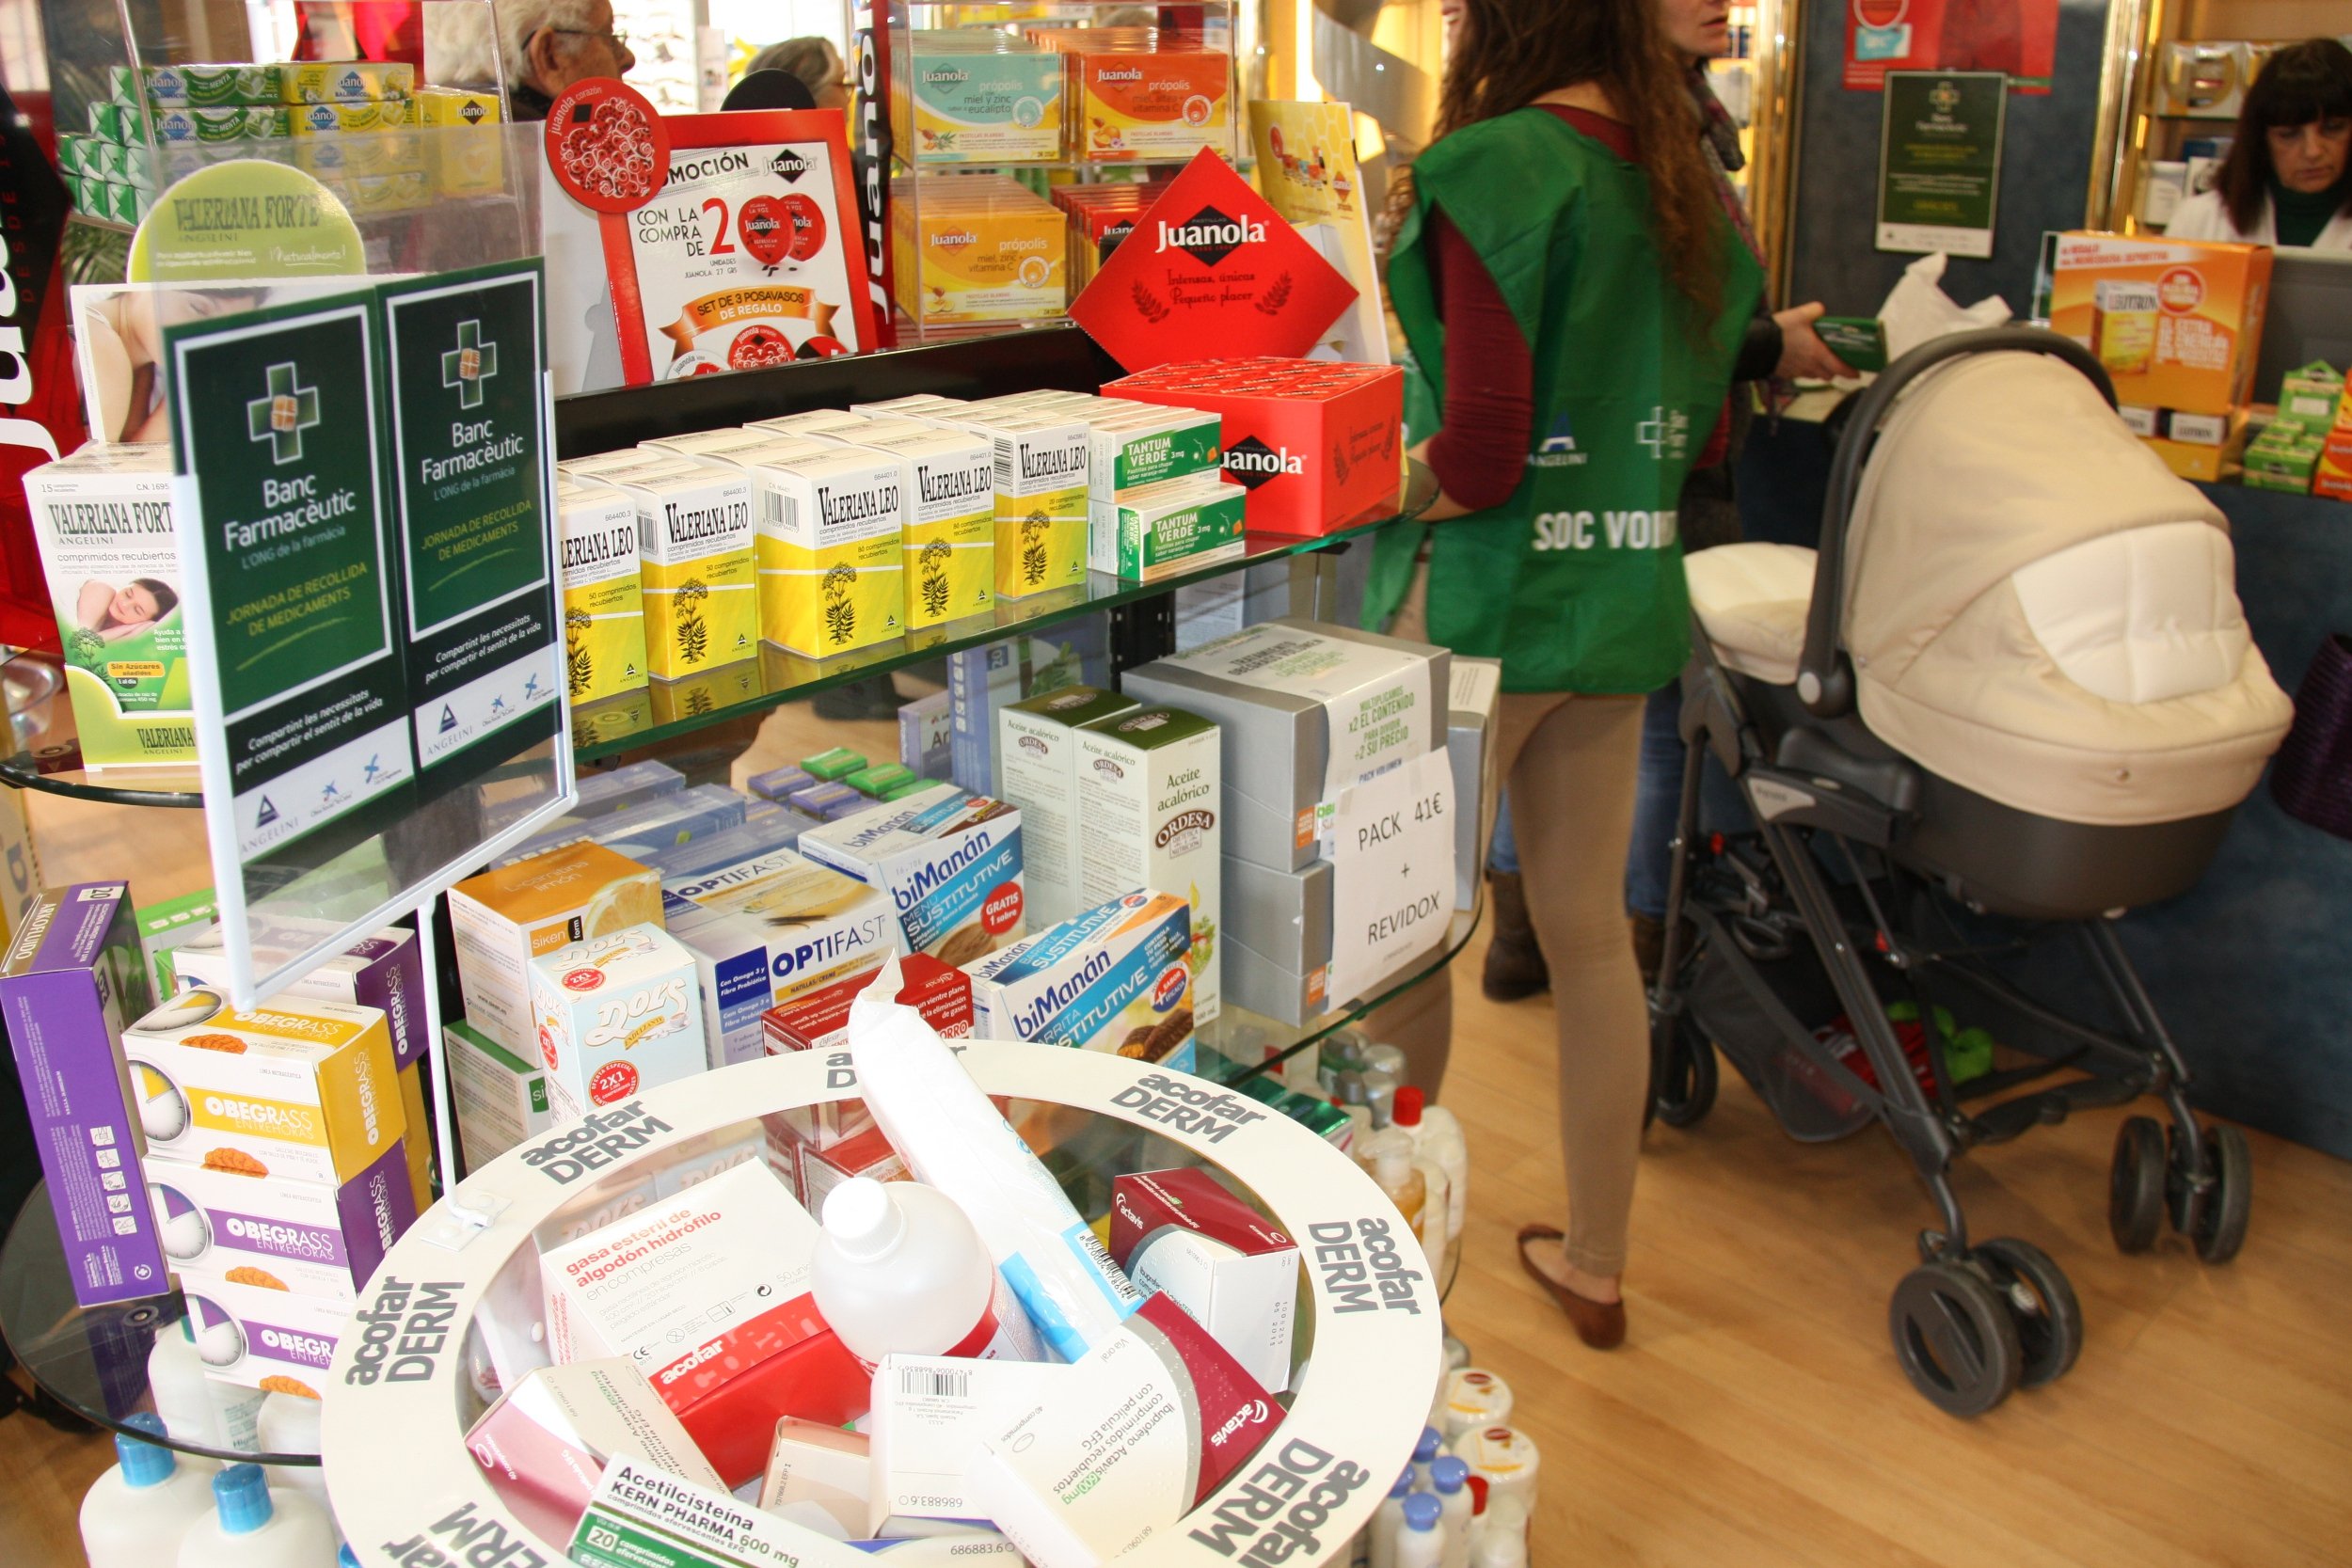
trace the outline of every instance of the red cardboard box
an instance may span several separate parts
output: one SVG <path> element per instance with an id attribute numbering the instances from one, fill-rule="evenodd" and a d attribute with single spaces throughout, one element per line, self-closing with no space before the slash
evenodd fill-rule
<path id="1" fill-rule="evenodd" d="M 763 1014 L 762 1025 L 767 1054 L 807 1050 L 833 1053 L 838 1057 L 828 1065 L 844 1077 L 828 1081 L 847 1084 L 850 1066 L 845 1044 L 850 1006 L 874 978 L 870 971 L 796 998 Z M 970 976 L 929 955 L 902 955 L 899 960 L 903 985 L 895 1000 L 915 1008 L 943 1038 L 965 1037 L 975 1022 Z M 787 1112 L 784 1118 L 796 1142 L 824 1149 L 873 1128 L 875 1124 L 861 1100 L 847 1100 Z"/>
<path id="2" fill-rule="evenodd" d="M 1103 395 L 1219 413 L 1226 474 L 1248 490 L 1245 525 L 1255 532 L 1322 535 L 1392 510 L 1402 476 L 1402 371 L 1395 367 L 1273 358 L 1168 364 L 1105 384 Z"/>

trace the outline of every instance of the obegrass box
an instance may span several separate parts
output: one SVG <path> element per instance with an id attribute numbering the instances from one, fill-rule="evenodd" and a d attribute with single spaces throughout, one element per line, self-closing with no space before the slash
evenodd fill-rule
<path id="1" fill-rule="evenodd" d="M 327 958 L 288 984 L 280 993 L 383 1011 L 397 1069 L 405 1069 L 426 1055 L 423 963 L 413 931 L 389 926 Z M 176 958 L 177 990 L 199 985 L 224 991 L 231 974 L 221 930 L 215 926 L 181 949 Z M 255 921 L 251 934 L 257 971 L 288 960 L 331 928 L 323 925 L 315 931 L 273 921 Z"/>
<path id="2" fill-rule="evenodd" d="M 165 1251 L 176 1271 L 201 1273 L 237 1284 L 350 1302 L 417 1214 L 405 1146 L 389 1151 L 344 1183 L 270 1179 L 172 1161 L 152 1161 L 147 1167 L 148 1189 Z"/>

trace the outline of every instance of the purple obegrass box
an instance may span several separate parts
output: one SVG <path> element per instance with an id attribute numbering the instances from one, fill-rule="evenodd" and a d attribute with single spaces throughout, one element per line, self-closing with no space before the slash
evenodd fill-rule
<path id="1" fill-rule="evenodd" d="M 385 1013 L 393 1051 L 395 1071 L 406 1069 L 426 1054 L 421 952 L 412 931 L 390 926 L 358 941 L 283 987 L 285 994 L 377 1008 Z M 174 953 L 180 987 L 205 985 L 227 991 L 231 979 L 218 927 Z M 315 931 L 280 921 L 257 924 L 253 928 L 257 969 L 268 967 L 262 948 L 274 949 L 268 961 L 282 961 L 333 927 L 322 924 Z"/>
<path id="2" fill-rule="evenodd" d="M 160 1158 L 150 1160 L 145 1173 L 164 1250 L 172 1267 L 184 1276 L 198 1273 L 264 1288 L 352 1302 L 388 1251 L 417 1217 L 405 1147 L 396 1146 L 343 1184 L 252 1176 Z"/>
<path id="3" fill-rule="evenodd" d="M 118 882 L 44 888 L 27 904 L 20 930 L 0 969 L 0 1003 L 77 1303 L 88 1306 L 159 1294 L 170 1286 L 153 1214 L 140 1180 L 144 1142 L 119 1039 L 124 1018 L 143 1016 L 150 1008 L 149 985 L 127 886 Z"/>

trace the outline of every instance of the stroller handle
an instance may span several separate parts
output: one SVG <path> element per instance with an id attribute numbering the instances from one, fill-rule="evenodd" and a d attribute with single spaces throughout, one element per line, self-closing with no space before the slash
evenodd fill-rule
<path id="1" fill-rule="evenodd" d="M 1894 363 L 1859 396 L 1834 454 L 1816 557 L 1815 576 L 1797 681 L 1798 697 L 1811 713 L 1827 719 L 1851 711 L 1854 696 L 1852 673 L 1840 632 L 1847 525 L 1880 424 L 1901 392 L 1930 371 L 1952 359 L 1979 353 L 2027 352 L 2045 354 L 2073 367 L 2091 382 L 2111 408 L 2117 401 L 2107 372 L 2085 346 L 2070 338 L 2040 327 L 2004 326 L 1940 336 L 1914 349 Z"/>

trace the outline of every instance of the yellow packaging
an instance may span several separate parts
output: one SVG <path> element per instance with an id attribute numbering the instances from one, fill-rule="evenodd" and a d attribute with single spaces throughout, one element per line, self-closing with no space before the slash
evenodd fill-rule
<path id="1" fill-rule="evenodd" d="M 289 130 L 295 138 L 373 133 L 409 128 L 414 123 L 411 103 L 405 100 L 307 103 L 289 113 Z"/>
<path id="2" fill-rule="evenodd" d="M 923 325 L 1042 320 L 1061 316 L 1067 309 L 1067 222 L 1065 214 L 1008 179 L 993 176 L 925 176 L 914 198 L 892 203 L 898 305 Z"/>
<path id="3" fill-rule="evenodd" d="M 610 486 L 558 476 L 556 497 L 561 533 L 567 698 L 576 707 L 644 685 L 649 679 L 636 511 L 629 498 Z"/>
<path id="4" fill-rule="evenodd" d="M 408 63 L 394 61 L 345 60 L 288 63 L 278 67 L 282 101 L 289 104 L 346 103 L 383 100 L 407 100 L 415 91 L 415 68 Z"/>
<path id="5" fill-rule="evenodd" d="M 385 1014 L 378 1009 L 278 994 L 250 1011 L 234 1008 L 224 992 L 201 987 L 182 991 L 122 1032 L 122 1048 L 148 1145 L 147 1156 L 248 1176 L 341 1183 L 357 1177 L 403 1136 L 406 1126 Z"/>
<path id="6" fill-rule="evenodd" d="M 432 204 L 434 198 L 431 174 L 422 167 L 376 173 L 348 173 L 326 182 L 352 213 L 385 213 L 420 210 Z"/>
<path id="7" fill-rule="evenodd" d="M 366 176 L 426 170 L 425 137 L 412 132 L 342 135 L 312 135 L 294 139 L 294 166 L 316 175 L 330 177 L 339 174 Z"/>
<path id="8" fill-rule="evenodd" d="M 415 123 L 421 126 L 471 127 L 501 122 L 503 119 L 499 99 L 495 93 L 457 87 L 427 87 L 415 90 Z"/>
<path id="9" fill-rule="evenodd" d="M 913 630 L 987 612 L 994 600 L 994 503 L 993 442 L 971 433 L 933 428 L 917 435 L 882 437 L 872 448 L 898 460 L 905 503 L 903 555 L 906 625 Z"/>
<path id="10" fill-rule="evenodd" d="M 822 658 L 904 635 L 905 587 L 901 555 L 903 490 L 898 461 L 878 452 L 836 447 L 817 454 L 759 465 L 755 470 L 759 501 L 757 546 L 762 639 L 793 652 Z"/>
<path id="11" fill-rule="evenodd" d="M 993 523 L 995 592 L 998 598 L 1014 598 L 1085 582 L 1089 514 L 1088 476 L 1090 428 L 1083 422 L 1041 415 L 1012 415 L 964 420 L 940 420 L 942 426 L 969 432 L 992 441 L 994 470 Z"/>
<path id="12" fill-rule="evenodd" d="M 615 933 L 634 924 L 661 924 L 662 895 L 658 873 L 598 845 L 582 841 L 476 876 L 450 890 L 449 904 L 467 1022 L 495 1042 L 532 1061 L 539 1057 L 530 1008 L 528 976 L 530 960 L 571 942 Z"/>
<path id="13" fill-rule="evenodd" d="M 2052 284 L 2051 326 L 2090 347 L 2110 372 L 2119 401 L 2135 407 L 2222 416 L 2246 402 L 2259 350 L 2272 265 L 2272 252 L 2265 246 L 2075 232 L 2058 240 Z"/>
<path id="14" fill-rule="evenodd" d="M 707 715 L 746 701 L 771 688 L 763 682 L 763 666 L 771 650 L 762 645 L 758 657 L 672 681 L 658 680 L 651 683 L 648 695 L 652 722 L 666 725 Z M 786 673 L 777 675 L 771 684 L 779 690 L 801 677 Z"/>
<path id="15" fill-rule="evenodd" d="M 500 191 L 504 184 L 504 137 L 500 134 L 466 135 L 472 128 L 497 126 L 503 119 L 497 94 L 454 87 L 426 87 L 416 89 L 410 122 L 427 133 L 421 137 L 436 189 L 442 195 L 474 195 Z"/>
<path id="16" fill-rule="evenodd" d="M 1230 151 L 1232 105 L 1230 60 L 1222 51 L 1168 49 L 1152 52 L 1073 53 L 1069 55 L 1075 123 L 1083 139 L 1082 155 L 1096 161 L 1182 158 L 1206 148 Z"/>
<path id="17" fill-rule="evenodd" d="M 416 1212 L 421 1214 L 431 1207 L 431 1140 L 422 1077 L 424 1059 L 421 1059 L 397 1071 L 405 1121 L 404 1152 Z"/>
<path id="18" fill-rule="evenodd" d="M 655 679 L 671 680 L 755 656 L 758 632 L 751 484 L 741 472 L 681 458 L 611 473 L 597 480 L 628 494 L 635 507 L 640 547 L 648 667 Z"/>
<path id="19" fill-rule="evenodd" d="M 2352 502 L 2352 388 L 2348 389 L 2340 401 L 2333 425 L 2327 433 L 2313 474 L 2311 493 Z"/>

